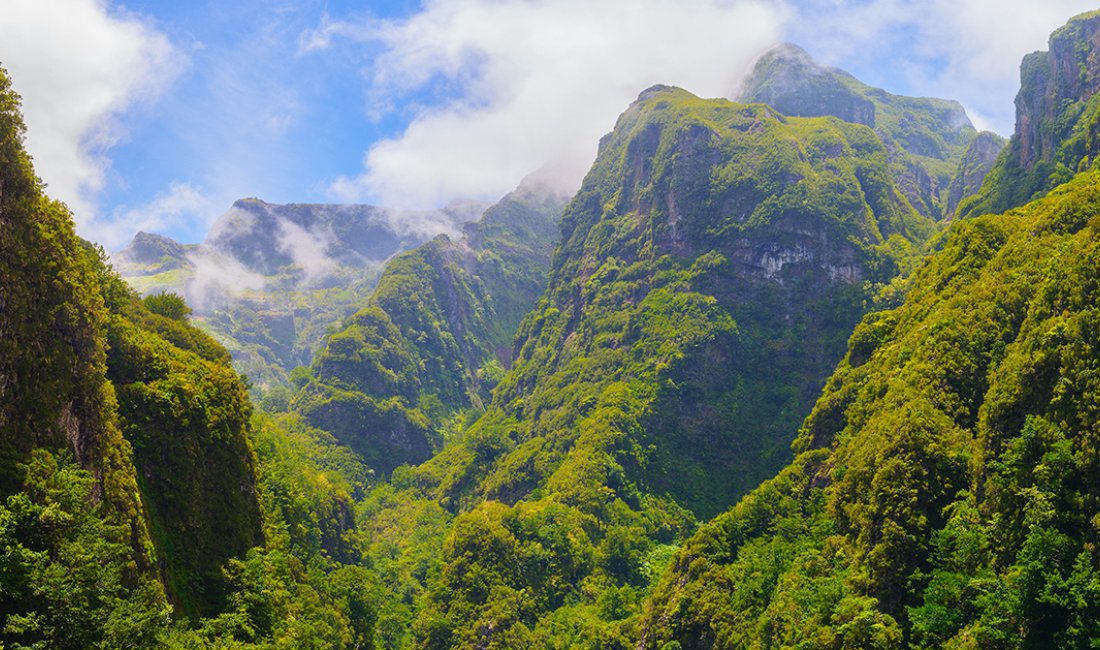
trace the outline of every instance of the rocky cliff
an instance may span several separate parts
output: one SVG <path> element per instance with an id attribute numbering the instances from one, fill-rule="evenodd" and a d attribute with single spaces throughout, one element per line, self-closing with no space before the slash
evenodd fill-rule
<path id="1" fill-rule="evenodd" d="M 1100 12 L 1090 12 L 1076 17 L 1050 36 L 1048 51 L 1029 54 L 1021 63 L 1021 87 L 1016 99 L 1017 116 L 1014 134 L 984 183 L 978 196 L 961 204 L 958 216 L 965 217 L 1005 211 L 1034 199 L 1073 177 L 1076 172 L 1090 168 L 1100 149 L 1097 135 L 1100 130 L 1100 101 L 1095 93 L 1100 86 Z"/>

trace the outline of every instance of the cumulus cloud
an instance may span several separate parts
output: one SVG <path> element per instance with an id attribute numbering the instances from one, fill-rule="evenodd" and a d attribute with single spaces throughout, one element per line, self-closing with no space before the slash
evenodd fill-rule
<path id="1" fill-rule="evenodd" d="M 785 36 L 806 47 L 829 62 L 852 70 L 871 69 L 883 76 L 879 79 L 866 79 L 896 92 L 931 95 L 961 100 L 979 127 L 991 128 L 1005 134 L 1012 132 L 1014 117 L 1013 99 L 1019 87 L 1019 65 L 1024 54 L 1047 48 L 1048 35 L 1077 13 L 1095 9 L 1095 3 L 1088 0 L 872 0 L 785 0 L 789 15 Z M 882 61 L 876 53 L 890 53 L 889 61 Z"/>
<path id="2" fill-rule="evenodd" d="M 0 62 L 7 68 L 16 90 L 23 96 L 23 110 L 28 129 L 26 146 L 33 157 L 38 175 L 48 184 L 50 195 L 71 205 L 79 224 L 89 220 L 96 212 L 96 195 L 103 187 L 110 162 L 106 152 L 124 136 L 118 117 L 137 103 L 157 95 L 179 72 L 185 63 L 165 37 L 143 19 L 108 6 L 105 0 L 5 0 L 0 14 Z"/>
<path id="3" fill-rule="evenodd" d="M 117 210 L 106 217 L 93 219 L 84 224 L 82 233 L 111 250 L 117 250 L 139 231 L 154 232 L 166 232 L 197 221 L 203 221 L 212 209 L 211 201 L 198 189 L 189 183 L 175 181 L 171 183 L 166 191 L 159 194 L 149 203 L 136 207 Z"/>
<path id="4" fill-rule="evenodd" d="M 458 196 L 498 197 L 514 187 L 523 176 L 539 168 L 554 169 L 565 183 L 576 186 L 594 157 L 598 138 L 612 128 L 616 116 L 645 88 L 656 83 L 676 84 L 702 96 L 728 96 L 754 57 L 777 40 L 781 13 L 773 4 L 751 1 L 695 0 L 673 3 L 662 0 L 427 0 L 422 11 L 405 20 L 338 23 L 327 19 L 300 39 L 300 51 L 316 53 L 343 37 L 366 41 L 383 50 L 367 68 L 369 111 L 384 112 L 391 106 L 414 104 L 412 121 L 400 135 L 377 142 L 365 153 L 363 173 L 338 179 L 330 188 L 341 201 L 375 200 L 388 206 L 425 208 Z"/>

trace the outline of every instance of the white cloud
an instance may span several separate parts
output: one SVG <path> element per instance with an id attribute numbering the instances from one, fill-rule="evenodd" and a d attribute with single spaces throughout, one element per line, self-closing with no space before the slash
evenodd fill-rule
<path id="1" fill-rule="evenodd" d="M 1094 1 L 1084 0 L 818 0 L 786 0 L 791 17 L 786 36 L 839 67 L 880 66 L 884 79 L 865 79 L 895 92 L 930 95 L 960 100 L 978 125 L 1010 134 L 1014 121 L 1013 99 L 1019 87 L 1019 65 L 1024 54 L 1047 49 L 1048 36 L 1075 14 L 1096 8 Z"/>
<path id="2" fill-rule="evenodd" d="M 205 222 L 212 210 L 212 202 L 190 183 L 172 182 L 167 190 L 148 203 L 134 208 L 121 209 L 104 218 L 91 219 L 83 224 L 82 234 L 101 244 L 108 250 L 117 250 L 127 243 L 138 231 L 155 232 L 166 232 L 196 222 Z"/>
<path id="3" fill-rule="evenodd" d="M 206 249 L 201 249 L 187 256 L 193 267 L 193 273 L 184 290 L 186 300 L 198 312 L 208 311 L 217 305 L 225 305 L 230 298 L 246 292 L 259 292 L 265 289 L 265 280 L 263 276 L 248 269 L 237 259 L 219 252 Z"/>
<path id="4" fill-rule="evenodd" d="M 305 275 L 304 282 L 309 284 L 330 274 L 336 267 L 336 262 L 328 256 L 327 252 L 334 239 L 331 231 L 312 232 L 287 219 L 278 219 L 278 249 L 290 256 L 294 264 L 303 270 Z"/>
<path id="5" fill-rule="evenodd" d="M 37 174 L 48 184 L 48 194 L 69 204 L 81 224 L 96 214 L 96 194 L 102 189 L 110 162 L 106 152 L 124 136 L 118 117 L 140 101 L 154 96 L 177 76 L 184 62 L 163 35 L 142 19 L 109 7 L 104 0 L 4 0 L 0 13 L 0 61 L 9 72 L 15 89 L 23 96 L 23 110 L 28 129 L 26 145 L 34 160 Z"/>
<path id="6" fill-rule="evenodd" d="M 313 51 L 331 46 L 336 36 L 364 39 L 384 48 L 367 71 L 372 110 L 423 101 L 404 133 L 375 143 L 365 155 L 363 173 L 333 182 L 333 195 L 344 201 L 370 200 L 397 207 L 429 208 L 457 196 L 496 197 L 514 188 L 523 176 L 541 167 L 557 169 L 574 187 L 592 162 L 599 137 L 611 129 L 618 114 L 645 88 L 656 83 L 679 85 L 701 96 L 727 96 L 755 56 L 777 40 L 781 13 L 772 5 L 754 1 L 694 0 L 673 3 L 662 0 L 429 0 L 422 11 L 406 20 L 340 24 L 328 20 L 300 40 L 300 51 Z"/>

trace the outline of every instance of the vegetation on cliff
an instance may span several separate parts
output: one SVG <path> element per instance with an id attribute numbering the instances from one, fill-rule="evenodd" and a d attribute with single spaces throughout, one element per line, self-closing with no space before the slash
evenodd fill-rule
<path id="1" fill-rule="evenodd" d="M 1002 216 L 989 216 L 958 223 L 941 251 L 917 274 L 905 305 L 866 317 L 852 335 L 848 352 L 800 432 L 795 462 L 706 526 L 684 547 L 647 608 L 643 647 L 732 647 L 806 644 L 811 647 L 1087 647 L 1100 633 L 1096 626 L 1100 563 L 1095 542 L 1098 504 L 1093 477 L 1096 471 L 1096 405 L 1100 399 L 1096 266 L 1100 259 L 1100 176 L 1089 171 L 1037 203 Z"/>
<path id="2" fill-rule="evenodd" d="M 486 211 L 480 222 L 467 224 L 463 237 L 455 240 L 443 235 L 388 262 L 370 299 L 326 340 L 308 374 L 299 375 L 298 391 L 289 405 L 312 425 L 330 432 L 361 455 L 371 468 L 388 474 L 396 465 L 427 461 L 438 444 L 440 427 L 460 410 L 481 409 L 511 360 L 511 340 L 520 321 L 543 292 L 564 199 L 550 188 L 532 179 Z"/>
<path id="3" fill-rule="evenodd" d="M 1100 10 L 1077 16 L 1050 36 L 1048 51 L 1031 53 L 1021 63 L 1021 87 L 1016 99 L 1017 117 L 1015 132 L 986 179 L 978 194 L 960 204 L 958 215 L 963 218 L 992 213 L 1000 213 L 1027 203 L 1070 179 L 1079 171 L 1090 169 L 1100 150 L 1097 138 L 1100 127 L 1100 61 L 1091 42 L 1100 28 Z"/>

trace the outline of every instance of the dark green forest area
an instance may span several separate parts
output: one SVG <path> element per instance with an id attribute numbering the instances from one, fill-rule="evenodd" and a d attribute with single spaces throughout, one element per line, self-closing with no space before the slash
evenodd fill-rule
<path id="1" fill-rule="evenodd" d="M 113 268 L 104 250 L 77 237 L 69 209 L 46 195 L 25 150 L 19 95 L 0 71 L 0 648 L 692 649 L 737 648 L 1093 648 L 1100 639 L 1100 175 L 1094 168 L 1100 119 L 1100 11 L 1076 17 L 1022 66 L 1018 129 L 1008 142 L 974 129 L 957 102 L 892 96 L 785 45 L 761 57 L 738 103 L 659 85 L 643 91 L 604 138 L 579 191 L 569 199 L 531 178 L 454 236 L 440 236 L 388 260 L 368 298 L 328 331 L 308 366 L 276 369 L 290 381 L 259 389 L 235 369 L 228 349 L 191 321 L 191 307 L 175 293 L 138 294 Z"/>

